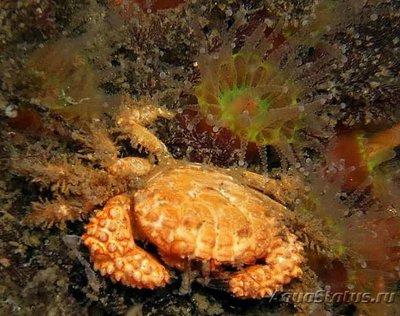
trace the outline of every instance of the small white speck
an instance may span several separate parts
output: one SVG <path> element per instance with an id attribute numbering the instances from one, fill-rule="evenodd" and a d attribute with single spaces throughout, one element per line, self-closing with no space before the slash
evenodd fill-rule
<path id="1" fill-rule="evenodd" d="M 141 281 L 141 273 L 138 271 L 134 271 L 133 273 L 133 277 L 137 282 Z"/>
<path id="2" fill-rule="evenodd" d="M 355 285 L 354 287 L 354 284 L 349 284 L 348 283 L 347 288 L 350 290 L 354 289 Z"/>
<path id="3" fill-rule="evenodd" d="M 10 105 L 8 105 L 5 109 L 5 115 L 10 118 L 16 118 L 18 115 L 17 106 L 12 104 Z"/>
<path id="4" fill-rule="evenodd" d="M 68 213 L 68 209 L 66 205 L 61 205 L 59 209 L 59 213 L 61 213 L 63 215 L 67 215 Z"/>
<path id="5" fill-rule="evenodd" d="M 320 101 L 321 106 L 322 105 L 326 103 L 327 101 L 327 99 L 325 98 L 321 98 Z"/>
<path id="6" fill-rule="evenodd" d="M 101 233 L 99 232 L 97 237 L 101 240 L 99 241 L 106 242 L 108 240 L 108 236 L 104 233 Z"/>
<path id="7" fill-rule="evenodd" d="M 108 264 L 107 270 L 107 274 L 112 274 L 115 270 L 113 265 L 111 263 L 109 266 Z"/>
<path id="8" fill-rule="evenodd" d="M 220 59 L 218 58 L 220 57 L 218 52 L 217 52 L 215 53 L 214 53 L 211 55 L 214 60 Z"/>
<path id="9" fill-rule="evenodd" d="M 116 266 L 118 269 L 122 269 L 124 264 L 123 263 L 122 259 L 121 258 L 117 258 L 116 261 Z"/>
<path id="10" fill-rule="evenodd" d="M 119 208 L 115 207 L 111 209 L 110 210 L 110 215 L 112 218 L 116 218 L 116 217 L 120 216 L 121 213 Z"/>
<path id="11" fill-rule="evenodd" d="M 115 252 L 116 250 L 116 248 L 115 244 L 111 243 L 108 245 L 108 250 L 111 252 Z"/>
<path id="12" fill-rule="evenodd" d="M 274 24 L 274 22 L 270 19 L 266 18 L 264 21 L 266 25 L 270 28 L 272 28 Z"/>
<path id="13" fill-rule="evenodd" d="M 375 14 L 371 14 L 370 17 L 370 18 L 372 21 L 376 21 L 378 19 L 378 15 L 374 13 Z"/>
<path id="14" fill-rule="evenodd" d="M 364 262 L 361 262 L 361 266 L 363 269 L 367 268 L 367 264 L 366 261 L 362 261 Z"/>

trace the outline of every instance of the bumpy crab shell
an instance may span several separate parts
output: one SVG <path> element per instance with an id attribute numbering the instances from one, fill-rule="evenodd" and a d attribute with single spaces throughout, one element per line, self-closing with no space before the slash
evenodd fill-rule
<path id="1" fill-rule="evenodd" d="M 118 122 L 125 130 L 129 130 L 133 139 L 139 140 L 143 146 L 148 142 L 158 157 L 163 157 L 159 165 L 153 167 L 146 165 L 141 158 L 123 158 L 113 172 L 127 172 L 127 167 L 134 176 L 148 174 L 144 179 L 145 184 L 143 188 L 131 194 L 118 195 L 107 202 L 103 210 L 97 212 L 90 220 L 83 238 L 84 243 L 88 246 L 95 269 L 128 286 L 142 288 L 154 288 L 163 286 L 170 281 L 169 272 L 156 258 L 135 244 L 135 238 L 149 241 L 154 244 L 165 263 L 169 266 L 183 270 L 189 268 L 193 262 L 201 262 L 213 276 L 224 280 L 230 292 L 237 297 L 259 298 L 269 296 L 275 291 L 281 290 L 283 285 L 302 275 L 301 264 L 304 260 L 302 243 L 278 221 L 288 211 L 283 205 L 253 189 L 249 185 L 266 185 L 264 177 L 246 172 L 242 173 L 240 179 L 226 170 L 207 166 L 176 161 L 169 156 L 163 144 L 157 144 L 155 137 L 143 128 L 137 129 L 137 115 L 124 116 Z M 235 272 L 224 272 L 225 265 L 237 268 Z M 144 168 L 137 168 L 139 161 Z"/>

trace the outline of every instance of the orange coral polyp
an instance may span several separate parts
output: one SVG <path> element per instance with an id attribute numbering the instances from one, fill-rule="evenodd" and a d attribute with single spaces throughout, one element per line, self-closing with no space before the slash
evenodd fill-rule
<path id="1" fill-rule="evenodd" d="M 339 133 L 331 142 L 327 149 L 328 162 L 334 165 L 340 165 L 341 160 L 346 163 L 347 168 L 344 176 L 342 188 L 347 191 L 351 191 L 357 189 L 369 176 L 373 176 L 372 181 L 375 186 L 376 179 L 377 174 L 376 169 L 379 165 L 392 159 L 396 156 L 394 149 L 400 142 L 400 124 L 396 124 L 390 128 L 376 133 L 371 136 L 367 136 L 365 132 L 361 130 L 357 130 Z M 338 174 L 330 175 L 333 179 L 339 176 Z"/>
<path id="2" fill-rule="evenodd" d="M 255 53 L 240 53 L 234 55 L 224 56 L 209 65 L 209 71 L 204 73 L 203 79 L 195 92 L 201 112 L 211 117 L 216 125 L 227 128 L 240 137 L 259 144 L 277 144 L 282 136 L 290 140 L 297 125 L 292 123 L 300 117 L 300 111 L 295 107 L 300 90 L 275 67 L 265 61 Z M 276 112 L 277 109 L 288 111 L 288 116 L 277 115 L 280 111 Z"/>

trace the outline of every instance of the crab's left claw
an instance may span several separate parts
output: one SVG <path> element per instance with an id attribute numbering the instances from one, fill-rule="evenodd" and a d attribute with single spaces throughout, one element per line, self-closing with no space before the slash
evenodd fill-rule
<path id="1" fill-rule="evenodd" d="M 258 299 L 272 296 L 275 292 L 282 291 L 283 285 L 289 283 L 293 278 L 297 278 L 301 276 L 303 272 L 300 266 L 304 260 L 303 255 L 303 246 L 292 233 L 287 232 L 287 240 L 277 239 L 272 246 L 272 250 L 267 256 L 265 264 L 253 265 L 245 268 L 237 272 L 226 272 L 216 279 L 211 279 L 205 286 L 221 289 L 222 288 L 230 292 L 235 296 L 239 298 L 247 298 Z"/>

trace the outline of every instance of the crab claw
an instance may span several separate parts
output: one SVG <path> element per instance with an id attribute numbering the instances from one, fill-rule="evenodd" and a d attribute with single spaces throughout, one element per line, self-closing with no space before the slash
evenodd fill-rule
<path id="1" fill-rule="evenodd" d="M 248 266 L 236 272 L 225 272 L 217 277 L 206 281 L 205 285 L 208 287 L 227 290 L 235 296 L 239 298 L 249 298 L 258 299 L 272 296 L 276 292 L 282 291 L 283 285 L 289 283 L 293 278 L 297 278 L 301 276 L 303 272 L 300 266 L 304 260 L 303 255 L 303 246 L 292 233 L 286 231 L 286 239 L 277 238 L 271 246 L 271 250 L 267 255 L 265 259 L 265 264 L 260 264 Z"/>
<path id="2" fill-rule="evenodd" d="M 118 281 L 127 286 L 151 289 L 164 286 L 170 281 L 170 276 L 167 270 L 151 255 L 136 245 L 133 236 L 129 214 L 131 202 L 129 198 L 123 195 L 119 195 L 109 200 L 102 211 L 97 212 L 95 216 L 90 219 L 90 223 L 85 226 L 86 232 L 82 238 L 84 243 L 89 249 L 95 270 L 99 270 L 102 275 L 109 275 L 113 281 Z"/>

